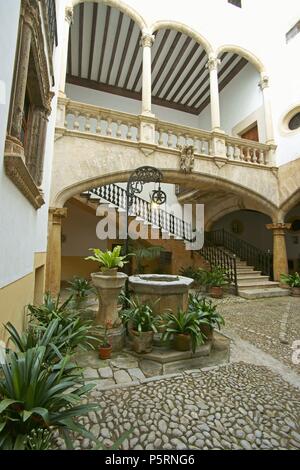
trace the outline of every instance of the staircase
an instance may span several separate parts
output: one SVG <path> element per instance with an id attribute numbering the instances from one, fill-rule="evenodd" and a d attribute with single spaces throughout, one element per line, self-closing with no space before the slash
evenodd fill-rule
<path id="1" fill-rule="evenodd" d="M 247 299 L 252 299 L 274 297 L 285 296 L 289 295 L 288 290 L 280 288 L 280 283 L 272 281 L 272 256 L 270 251 L 265 252 L 244 241 L 224 230 L 217 230 L 206 234 L 205 239 L 205 245 L 202 251 L 203 256 L 214 266 L 219 265 L 227 272 L 232 283 L 235 287 L 236 294 Z"/>

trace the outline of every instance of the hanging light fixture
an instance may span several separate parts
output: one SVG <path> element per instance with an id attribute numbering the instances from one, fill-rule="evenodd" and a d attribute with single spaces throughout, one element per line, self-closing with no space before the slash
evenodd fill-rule
<path id="1" fill-rule="evenodd" d="M 159 206 L 165 203 L 167 198 L 166 193 L 161 189 L 160 182 L 157 191 L 156 189 L 151 192 L 153 193 L 150 193 L 150 199 L 153 205 L 155 205 Z"/>

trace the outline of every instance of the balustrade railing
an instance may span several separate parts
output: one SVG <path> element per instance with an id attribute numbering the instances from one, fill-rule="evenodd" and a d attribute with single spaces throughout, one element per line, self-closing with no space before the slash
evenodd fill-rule
<path id="1" fill-rule="evenodd" d="M 133 141 L 139 141 L 139 122 L 138 117 L 130 114 L 118 112 L 90 105 L 86 105 L 72 101 L 71 101 L 66 104 L 66 116 L 65 127 L 70 130 L 78 131 L 82 132 L 95 134 L 122 140 Z"/>
<path id="2" fill-rule="evenodd" d="M 137 216 L 156 227 L 169 234 L 184 240 L 191 242 L 194 240 L 194 236 L 192 226 L 190 223 L 162 209 L 154 208 L 150 202 L 138 196 L 134 196 L 132 205 L 129 214 L 131 216 Z M 90 199 L 96 199 L 98 201 L 102 199 L 122 209 L 126 210 L 127 204 L 127 190 L 115 184 L 109 184 L 109 185 L 97 187 L 81 194 Z"/>
<path id="3" fill-rule="evenodd" d="M 269 276 L 271 278 L 273 277 L 272 266 L 272 255 L 270 250 L 266 251 L 261 250 L 256 247 L 224 230 L 220 229 L 212 232 L 206 232 L 205 237 L 206 243 L 218 247 L 223 247 L 238 256 L 242 261 L 246 261 L 249 266 L 254 266 L 255 270 L 261 271 L 265 275 Z"/>
<path id="4" fill-rule="evenodd" d="M 214 157 L 215 140 L 219 140 L 218 144 L 220 148 L 224 147 L 221 153 L 222 159 L 230 161 L 264 167 L 269 164 L 270 156 L 275 148 L 265 144 L 226 135 L 227 134 L 217 136 L 212 132 L 157 120 L 155 122 L 155 141 L 147 143 L 171 150 L 177 150 L 182 146 L 189 145 L 193 146 L 195 155 L 199 155 L 207 157 Z M 59 99 L 59 106 L 65 107 L 65 122 L 59 125 L 69 130 L 74 131 L 98 135 L 107 138 L 129 141 L 136 143 L 140 141 L 140 128 L 142 117 L 127 113 L 107 109 L 70 100 L 65 100 Z M 218 157 L 220 157 L 220 151 L 218 151 Z"/>

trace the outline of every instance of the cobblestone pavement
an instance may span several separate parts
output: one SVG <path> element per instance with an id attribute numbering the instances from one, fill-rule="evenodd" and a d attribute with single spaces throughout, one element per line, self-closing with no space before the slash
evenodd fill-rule
<path id="1" fill-rule="evenodd" d="M 95 389 L 91 394 L 91 400 L 99 401 L 99 411 L 91 413 L 82 421 L 102 444 L 109 447 L 122 435 L 127 432 L 128 436 L 122 444 L 122 449 L 140 450 L 169 449 L 300 449 L 300 392 L 285 382 L 267 368 L 243 363 L 236 363 L 206 371 L 195 371 L 161 379 L 134 386 L 107 391 Z M 83 449 L 90 448 L 91 444 L 87 438 L 75 440 L 75 447 Z"/>
<path id="2" fill-rule="evenodd" d="M 122 445 L 123 450 L 189 449 L 300 449 L 300 366 L 293 365 L 291 360 L 293 342 L 300 339 L 300 300 L 290 297 L 250 301 L 230 296 L 217 302 L 226 322 L 225 334 L 242 340 L 232 342 L 234 363 L 207 369 L 187 371 L 180 374 L 155 378 L 145 378 L 136 358 L 127 353 L 118 354 L 108 361 L 99 361 L 95 355 L 82 355 L 85 379 L 96 384 L 88 400 L 99 403 L 99 409 L 82 419 L 82 423 L 95 435 L 102 446 L 109 447 L 122 435 L 125 439 Z M 74 448 L 87 449 L 94 445 L 87 439 L 74 436 Z M 64 442 L 57 436 L 57 447 L 64 448 Z M 287 378 L 286 369 L 292 373 L 293 380 Z M 274 373 L 273 361 L 279 365 Z M 239 348 L 242 341 L 244 349 Z"/>
<path id="3" fill-rule="evenodd" d="M 293 364 L 292 359 L 293 350 L 292 346 L 294 341 L 300 340 L 300 299 L 289 297 L 284 297 L 280 298 L 275 298 L 247 301 L 248 300 L 233 301 L 229 298 L 219 302 L 219 310 L 224 316 L 226 324 L 224 331 L 230 335 L 232 331 L 242 339 L 248 341 L 260 349 L 268 353 L 299 373 L 300 371 L 300 366 Z"/>

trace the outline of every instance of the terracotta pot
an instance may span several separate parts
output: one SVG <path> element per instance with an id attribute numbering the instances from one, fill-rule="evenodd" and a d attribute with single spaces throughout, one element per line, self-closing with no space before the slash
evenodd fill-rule
<path id="1" fill-rule="evenodd" d="M 103 360 L 109 359 L 111 357 L 112 351 L 112 347 L 111 345 L 108 347 L 99 347 L 99 358 Z"/>
<path id="2" fill-rule="evenodd" d="M 213 286 L 209 288 L 209 293 L 212 298 L 216 298 L 218 299 L 223 298 L 223 288 L 218 286 L 219 287 Z"/>
<path id="3" fill-rule="evenodd" d="M 176 334 L 174 337 L 173 346 L 175 350 L 180 351 L 189 351 L 191 348 L 191 340 L 190 335 L 184 334 Z"/>
<path id="4" fill-rule="evenodd" d="M 300 296 L 300 287 L 292 287 L 291 290 L 291 295 L 296 297 Z"/>
<path id="5" fill-rule="evenodd" d="M 154 333 L 153 331 L 143 332 L 140 333 L 134 330 L 131 330 L 130 333 L 132 340 L 132 349 L 136 352 L 140 354 L 141 353 L 148 353 L 152 351 L 153 347 L 153 339 Z"/>
<path id="6" fill-rule="evenodd" d="M 205 335 L 205 341 L 211 341 L 213 338 L 213 328 L 211 326 L 202 324 L 200 328 L 202 333 Z"/>

